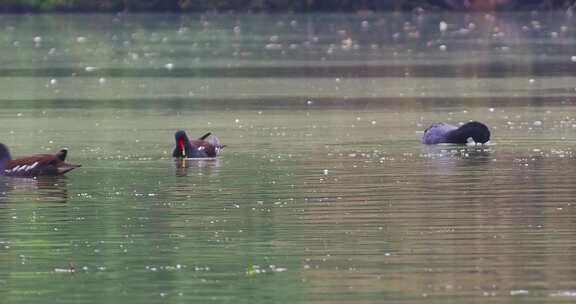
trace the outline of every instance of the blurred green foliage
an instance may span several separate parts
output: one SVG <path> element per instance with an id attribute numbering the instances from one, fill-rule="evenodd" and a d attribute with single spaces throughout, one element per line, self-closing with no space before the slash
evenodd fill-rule
<path id="1" fill-rule="evenodd" d="M 464 8 L 471 3 L 483 0 L 385 0 L 255 0 L 0 0 L 0 12 L 35 12 L 72 11 L 76 12 L 89 11 L 115 12 L 120 11 L 161 11 L 184 12 L 213 11 L 245 11 L 258 12 L 263 11 L 267 12 L 286 11 L 302 12 L 313 11 L 331 11 L 392 10 L 413 9 L 417 7 L 448 9 L 459 9 Z M 502 0 L 499 8 L 508 9 L 540 9 L 566 8 L 575 5 L 575 0 Z"/>

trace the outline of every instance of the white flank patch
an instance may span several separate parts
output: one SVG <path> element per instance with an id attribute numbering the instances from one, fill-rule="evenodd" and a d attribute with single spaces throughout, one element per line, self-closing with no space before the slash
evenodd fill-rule
<path id="1" fill-rule="evenodd" d="M 29 170 L 34 169 L 39 163 L 38 162 L 34 162 L 33 164 L 29 166 Z"/>

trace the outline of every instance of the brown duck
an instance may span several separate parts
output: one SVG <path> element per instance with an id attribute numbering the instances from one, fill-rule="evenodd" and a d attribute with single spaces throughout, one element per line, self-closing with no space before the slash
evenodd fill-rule
<path id="1" fill-rule="evenodd" d="M 38 154 L 20 158 L 12 159 L 9 150 L 5 145 L 0 143 L 0 175 L 8 176 L 23 177 L 52 176 L 61 175 L 81 166 L 82 165 L 76 165 L 65 162 L 65 159 L 67 155 L 67 149 L 63 149 L 54 154 Z"/>

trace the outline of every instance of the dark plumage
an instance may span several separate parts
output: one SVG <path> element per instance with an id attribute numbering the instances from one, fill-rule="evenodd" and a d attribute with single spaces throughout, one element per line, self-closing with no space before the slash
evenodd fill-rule
<path id="1" fill-rule="evenodd" d="M 67 149 L 63 149 L 54 154 L 40 154 L 14 159 L 12 159 L 8 149 L 5 145 L 0 144 L 0 175 L 20 177 L 52 176 L 65 174 L 65 173 L 81 166 L 64 162 L 67 154 Z"/>
<path id="2" fill-rule="evenodd" d="M 467 144 L 470 138 L 476 143 L 480 143 L 484 144 L 490 140 L 490 131 L 486 125 L 480 122 L 472 121 L 474 122 L 469 122 L 459 127 L 444 123 L 435 123 L 425 130 L 422 140 L 422 143 L 431 145 L 444 143 L 453 144 Z"/>
<path id="3" fill-rule="evenodd" d="M 197 139 L 191 140 L 190 141 L 184 130 L 180 130 L 175 133 L 176 145 L 173 151 L 173 157 L 184 158 L 201 158 L 214 157 L 218 156 L 225 145 L 222 145 L 217 137 L 208 133 Z"/>

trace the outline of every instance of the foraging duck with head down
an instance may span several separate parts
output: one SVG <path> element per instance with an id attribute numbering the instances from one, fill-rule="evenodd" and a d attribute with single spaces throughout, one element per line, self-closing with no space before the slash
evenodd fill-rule
<path id="1" fill-rule="evenodd" d="M 466 144 L 470 142 L 486 144 L 490 139 L 491 134 L 489 129 L 484 123 L 473 121 L 462 125 L 463 126 L 458 127 L 445 123 L 434 123 L 424 131 L 422 142 L 424 144 L 430 145 L 446 143 L 447 144 Z"/>
<path id="2" fill-rule="evenodd" d="M 81 166 L 65 162 L 67 154 L 67 149 L 63 149 L 54 154 L 38 154 L 20 158 L 12 159 L 9 150 L 5 145 L 0 143 L 0 175 L 19 177 L 55 176 L 64 174 L 72 170 Z"/>
<path id="3" fill-rule="evenodd" d="M 190 140 L 184 130 L 180 130 L 175 133 L 176 146 L 173 151 L 173 157 L 182 158 L 212 158 L 218 156 L 226 145 L 222 145 L 217 137 L 211 134 L 210 132 L 205 134 L 199 138 Z"/>

